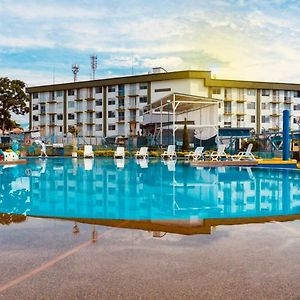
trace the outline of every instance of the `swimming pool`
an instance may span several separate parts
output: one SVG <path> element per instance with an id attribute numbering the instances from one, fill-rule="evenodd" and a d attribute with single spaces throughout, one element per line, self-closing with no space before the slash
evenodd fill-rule
<path id="1" fill-rule="evenodd" d="M 28 164 L 9 167 L 1 167 L 0 182 L 1 186 L 0 205 L 0 213 L 19 214 L 42 217 L 123 220 L 180 220 L 203 219 L 219 219 L 288 216 L 300 216 L 300 172 L 295 170 L 249 168 L 245 167 L 207 168 L 195 168 L 184 162 L 176 161 L 161 162 L 160 160 L 138 161 L 131 159 L 122 160 L 104 159 L 37 158 L 28 160 Z"/>

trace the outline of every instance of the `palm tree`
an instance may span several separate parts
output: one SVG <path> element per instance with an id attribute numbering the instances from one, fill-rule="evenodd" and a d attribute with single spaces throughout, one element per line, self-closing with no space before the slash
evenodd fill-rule
<path id="1" fill-rule="evenodd" d="M 75 126 L 71 126 L 68 131 L 72 134 L 72 147 L 73 147 L 72 151 L 72 155 L 73 157 L 77 157 L 77 149 L 78 151 L 77 142 L 77 138 L 79 133 L 79 129 Z"/>

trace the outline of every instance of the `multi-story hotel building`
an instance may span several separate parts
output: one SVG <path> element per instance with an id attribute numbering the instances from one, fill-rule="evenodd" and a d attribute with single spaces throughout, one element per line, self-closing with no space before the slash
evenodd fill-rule
<path id="1" fill-rule="evenodd" d="M 92 137 L 135 136 L 139 134 L 143 119 L 143 108 L 148 104 L 153 103 L 172 93 L 179 93 L 204 97 L 220 100 L 218 104 L 217 116 L 213 116 L 220 127 L 243 128 L 253 128 L 257 134 L 266 131 L 280 131 L 282 127 L 282 112 L 286 109 L 290 110 L 291 118 L 291 129 L 298 130 L 300 125 L 300 84 L 267 82 L 229 80 L 213 79 L 210 71 L 182 71 L 163 73 L 155 71 L 149 74 L 112 78 L 32 87 L 26 88 L 30 96 L 30 129 L 39 129 L 42 137 L 55 136 L 66 136 L 69 126 L 77 125 L 83 137 Z M 192 114 L 194 123 L 198 125 L 197 114 Z"/>

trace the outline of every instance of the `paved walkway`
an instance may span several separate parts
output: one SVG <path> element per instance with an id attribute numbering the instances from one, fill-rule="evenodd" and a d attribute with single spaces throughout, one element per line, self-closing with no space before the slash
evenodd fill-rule
<path id="1" fill-rule="evenodd" d="M 35 219 L 30 218 L 27 222 L 0 227 L 0 299 L 211 299 L 300 299 L 300 221 L 276 223 L 224 226 L 218 226 L 211 235 L 186 236 L 174 234 L 167 234 L 160 238 L 154 238 L 152 232 L 97 226 L 98 238 L 96 243 L 91 242 L 93 226 L 79 223 L 80 232 L 77 236 L 72 233 L 73 222 Z"/>

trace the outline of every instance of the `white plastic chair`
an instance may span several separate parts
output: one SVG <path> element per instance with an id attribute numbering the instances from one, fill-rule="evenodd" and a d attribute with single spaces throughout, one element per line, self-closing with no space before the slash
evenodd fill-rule
<path id="1" fill-rule="evenodd" d="M 124 158 L 125 156 L 125 151 L 124 147 L 117 147 L 117 148 L 114 154 L 114 158 Z"/>
<path id="2" fill-rule="evenodd" d="M 217 161 L 222 159 L 226 159 L 227 160 L 232 159 L 231 155 L 230 155 L 225 152 L 226 146 L 227 145 L 222 144 L 220 145 L 218 145 L 217 151 L 211 153 L 210 157 L 212 161 Z"/>
<path id="3" fill-rule="evenodd" d="M 198 160 L 202 158 L 203 158 L 203 153 L 204 147 L 197 147 L 194 152 L 192 151 L 188 153 L 190 154 L 185 155 L 185 159 L 186 159 L 190 160 L 188 159 Z"/>
<path id="4" fill-rule="evenodd" d="M 254 144 L 250 143 L 247 148 L 246 151 L 239 152 L 238 154 L 234 156 L 234 159 L 240 160 L 244 159 L 255 160 L 255 158 L 251 151 L 252 151 L 253 145 Z"/>
<path id="5" fill-rule="evenodd" d="M 161 158 L 163 159 L 167 158 L 168 159 L 176 159 L 177 157 L 177 155 L 175 149 L 175 145 L 169 145 L 166 152 L 165 150 L 163 154 L 161 154 Z"/>
<path id="6" fill-rule="evenodd" d="M 136 152 L 135 156 L 136 158 L 140 158 L 144 159 L 148 158 L 148 147 L 141 147 L 139 151 Z"/>
<path id="7" fill-rule="evenodd" d="M 84 158 L 87 157 L 92 157 L 92 158 L 94 157 L 94 153 L 93 150 L 92 145 L 85 145 L 84 148 Z"/>

